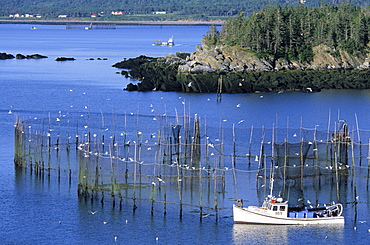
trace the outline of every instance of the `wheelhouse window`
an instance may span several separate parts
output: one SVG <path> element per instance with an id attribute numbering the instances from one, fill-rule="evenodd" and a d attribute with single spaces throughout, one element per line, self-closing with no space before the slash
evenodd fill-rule
<path id="1" fill-rule="evenodd" d="M 285 208 L 287 207 L 283 206 L 280 206 L 280 211 L 285 211 Z"/>
<path id="2" fill-rule="evenodd" d="M 278 206 L 273 206 L 273 211 L 277 211 L 278 210 Z"/>

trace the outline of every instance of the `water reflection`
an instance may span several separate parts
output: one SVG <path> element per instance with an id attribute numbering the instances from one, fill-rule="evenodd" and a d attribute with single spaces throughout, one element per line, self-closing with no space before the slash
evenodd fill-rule
<path id="1" fill-rule="evenodd" d="M 343 236 L 344 226 L 339 224 L 320 226 L 322 225 L 299 226 L 294 225 L 292 226 L 263 225 L 234 224 L 232 233 L 233 235 L 233 243 L 236 244 L 296 244 L 304 242 L 306 244 L 330 243 L 331 244 L 342 244 L 343 240 Z M 313 237 L 308 241 L 303 241 L 301 240 L 303 233 L 305 237 Z M 301 234 L 298 237 L 297 234 Z"/>
<path id="2" fill-rule="evenodd" d="M 279 240 L 279 244 L 287 244 L 288 238 L 288 226 L 256 225 L 234 224 L 233 229 L 233 238 L 234 244 L 271 244 L 275 243 Z"/>

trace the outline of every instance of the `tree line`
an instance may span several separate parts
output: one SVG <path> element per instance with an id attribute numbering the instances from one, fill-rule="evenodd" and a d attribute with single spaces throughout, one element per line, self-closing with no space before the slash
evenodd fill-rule
<path id="1" fill-rule="evenodd" d="M 241 10 L 236 17 L 228 20 L 219 32 L 214 26 L 208 31 L 204 38 L 205 43 L 209 45 L 222 45 L 239 46 L 251 50 L 261 57 L 268 56 L 273 57 L 277 59 L 281 58 L 289 60 L 310 61 L 314 58 L 312 48 L 320 44 L 324 44 L 332 48 L 337 52 L 333 55 L 339 55 L 339 49 L 344 50 L 352 54 L 365 52 L 369 49 L 370 27 L 370 7 L 361 7 L 352 5 L 348 3 L 343 3 L 339 5 L 332 5 L 324 4 L 318 7 L 308 7 L 302 4 L 299 4 L 293 7 L 284 7 L 280 6 L 270 7 L 255 12 L 246 18 L 244 13 Z"/>
<path id="2" fill-rule="evenodd" d="M 115 16 L 114 18 L 124 18 L 128 15 L 150 14 L 155 11 L 166 11 L 167 15 L 166 18 L 180 18 L 184 16 L 195 16 L 200 19 L 207 19 L 212 16 L 234 16 L 241 10 L 247 15 L 252 14 L 253 11 L 260 10 L 264 6 L 272 6 L 278 4 L 284 7 L 295 6 L 301 1 L 297 0 L 229 0 L 227 1 L 215 0 L 138 0 L 41 0 L 0 0 L 0 16 L 8 16 L 15 13 L 24 14 L 39 14 L 46 18 L 55 18 L 60 14 L 65 14 L 71 17 L 89 17 L 93 13 L 97 14 L 101 12 L 102 18 L 113 18 L 109 12 L 119 10 L 125 11 L 125 16 Z M 318 6 L 323 3 L 328 4 L 338 4 L 347 0 L 307 0 L 305 5 L 309 7 Z M 368 4 L 368 0 L 352 0 L 351 3 L 358 6 L 363 6 Z"/>

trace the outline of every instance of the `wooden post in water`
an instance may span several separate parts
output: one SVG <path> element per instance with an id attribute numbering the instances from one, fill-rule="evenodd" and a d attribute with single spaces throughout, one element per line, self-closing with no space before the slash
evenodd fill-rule
<path id="1" fill-rule="evenodd" d="M 253 133 L 254 126 L 252 124 L 250 134 L 249 144 L 248 157 L 248 166 L 252 165 L 251 164 L 251 147 L 252 143 Z"/>
<path id="2" fill-rule="evenodd" d="M 166 199 L 166 193 L 164 193 L 164 203 L 163 201 L 164 209 L 164 214 L 165 216 L 167 212 L 166 207 L 167 202 Z"/>
<path id="3" fill-rule="evenodd" d="M 214 197 L 214 204 L 215 214 L 216 222 L 218 222 L 218 198 L 216 194 Z"/>
<path id="4" fill-rule="evenodd" d="M 362 145 L 360 135 L 360 133 L 358 121 L 357 115 L 355 112 L 356 125 L 356 129 L 359 142 L 360 155 L 359 162 L 360 160 L 359 165 L 361 168 L 362 164 Z M 350 141 L 352 142 L 355 140 L 353 139 Z"/>
<path id="5" fill-rule="evenodd" d="M 369 137 L 368 144 L 368 155 L 367 160 L 368 158 L 368 163 L 367 170 L 368 168 L 367 175 L 367 182 L 366 187 L 367 185 L 367 190 L 369 190 L 369 186 L 370 172 L 370 139 Z"/>
<path id="6" fill-rule="evenodd" d="M 153 217 L 154 211 L 154 196 L 155 188 L 155 184 L 153 181 L 151 188 L 151 196 L 150 201 L 151 199 L 151 214 Z"/>
<path id="7" fill-rule="evenodd" d="M 222 75 L 220 75 L 220 77 L 218 79 L 217 94 L 217 101 L 221 101 L 222 99 L 222 92 L 223 82 Z"/>

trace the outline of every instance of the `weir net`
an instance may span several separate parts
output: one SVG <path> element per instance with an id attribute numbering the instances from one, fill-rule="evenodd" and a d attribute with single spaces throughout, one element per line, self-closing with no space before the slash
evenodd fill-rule
<path id="1" fill-rule="evenodd" d="M 78 183 L 78 194 L 102 199 L 111 196 L 113 201 L 131 200 L 135 209 L 140 201 L 152 202 L 152 207 L 159 203 L 163 205 L 172 204 L 179 205 L 181 212 L 184 206 L 199 212 L 210 212 L 216 215 L 221 209 L 229 209 L 232 202 L 248 194 L 250 201 L 260 201 L 274 188 L 274 195 L 281 195 L 295 204 L 303 196 L 312 196 L 322 202 L 344 200 L 348 203 L 355 201 L 356 184 L 368 187 L 370 173 L 369 162 L 370 156 L 369 131 L 352 129 L 344 122 L 338 122 L 333 130 L 320 131 L 316 129 L 268 128 L 243 128 L 239 126 L 225 127 L 215 127 L 204 125 L 199 117 L 158 115 L 124 114 L 113 113 L 107 116 L 102 113 L 91 113 L 84 115 L 70 113 L 66 114 L 61 113 L 40 119 L 16 120 L 15 129 L 15 162 L 18 166 L 27 167 L 39 173 L 57 172 L 59 177 L 63 173 L 67 173 L 69 177 L 75 176 Z M 367 139 L 365 144 L 360 139 Z M 250 194 L 257 191 L 257 195 Z"/>

